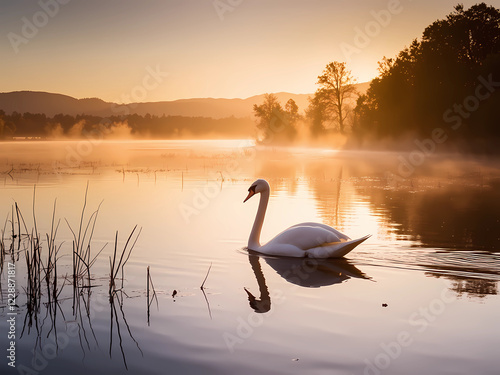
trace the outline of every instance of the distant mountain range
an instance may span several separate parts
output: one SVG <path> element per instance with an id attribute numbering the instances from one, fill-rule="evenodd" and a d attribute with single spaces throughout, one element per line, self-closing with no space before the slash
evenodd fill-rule
<path id="1" fill-rule="evenodd" d="M 243 99 L 203 98 L 185 99 L 170 101 L 122 104 L 107 102 L 97 98 L 78 99 L 65 95 L 45 92 L 23 91 L 16 92 L 0 93 L 0 109 L 7 113 L 18 112 L 43 113 L 50 117 L 60 113 L 74 116 L 80 114 L 94 115 L 104 117 L 116 115 L 137 114 L 142 116 L 148 114 L 160 116 L 164 115 L 177 116 L 222 118 L 233 116 L 239 118 L 252 116 L 253 104 L 262 104 L 264 95 L 258 95 Z M 294 100 L 302 113 L 309 105 L 308 99 L 311 94 L 295 94 L 282 92 L 275 94 L 283 105 L 290 99 Z M 359 83 L 356 87 L 360 93 L 365 93 L 370 83 Z"/>

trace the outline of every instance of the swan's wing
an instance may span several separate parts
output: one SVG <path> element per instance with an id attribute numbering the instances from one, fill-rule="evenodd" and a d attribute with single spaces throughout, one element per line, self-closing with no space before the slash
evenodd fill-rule
<path id="1" fill-rule="evenodd" d="M 271 241 L 258 248 L 257 252 L 264 254 L 283 257 L 304 258 L 306 255 L 306 251 L 298 247 L 293 244 L 283 243 L 275 243 Z"/>
<path id="2" fill-rule="evenodd" d="M 313 222 L 306 222 L 304 223 L 296 224 L 289 228 L 300 227 L 312 227 L 321 228 L 331 232 L 336 235 L 339 239 L 347 241 L 351 240 L 351 238 L 332 227 L 325 224 Z"/>
<path id="3" fill-rule="evenodd" d="M 345 241 L 345 239 L 341 238 L 333 232 L 322 227 L 318 226 L 297 225 L 289 228 L 279 234 L 266 244 L 263 247 L 270 249 L 279 245 L 292 245 L 303 251 L 330 243 L 335 243 Z"/>
<path id="4" fill-rule="evenodd" d="M 357 246 L 363 242 L 372 235 L 368 235 L 358 239 L 345 242 L 329 244 L 308 249 L 306 252 L 308 257 L 315 258 L 332 258 L 343 257 Z"/>

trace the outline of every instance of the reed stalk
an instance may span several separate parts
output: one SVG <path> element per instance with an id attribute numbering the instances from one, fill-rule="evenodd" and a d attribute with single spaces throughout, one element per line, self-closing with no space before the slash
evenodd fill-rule
<path id="1" fill-rule="evenodd" d="M 109 293 L 110 297 L 117 291 L 116 284 L 116 278 L 121 271 L 121 288 L 123 288 L 124 276 L 124 268 L 129 258 L 141 232 L 142 228 L 141 227 L 135 237 L 135 239 L 131 242 L 138 225 L 136 225 L 131 232 L 121 252 L 120 257 L 117 264 L 118 242 L 118 231 L 116 232 L 114 249 L 113 256 L 109 258 L 110 264 L 110 270 Z"/>
<path id="2" fill-rule="evenodd" d="M 157 307 L 158 309 L 158 301 L 156 293 L 151 276 L 150 272 L 150 268 L 148 265 L 147 270 L 147 315 L 148 327 L 150 323 L 150 307 L 154 299 L 156 300 Z M 150 286 L 151 286 L 153 294 L 150 300 Z"/>

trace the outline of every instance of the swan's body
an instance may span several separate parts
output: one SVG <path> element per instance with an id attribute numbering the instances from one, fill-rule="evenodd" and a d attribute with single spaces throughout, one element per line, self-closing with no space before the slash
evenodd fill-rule
<path id="1" fill-rule="evenodd" d="M 342 257 L 368 238 L 370 235 L 361 238 L 356 240 L 352 240 L 344 234 L 329 226 L 324 224 L 308 222 L 295 225 L 285 230 L 264 245 L 260 246 L 260 235 L 270 194 L 270 187 L 266 180 L 259 179 L 253 183 L 249 189 L 249 193 L 245 201 L 255 194 L 260 193 L 260 201 L 254 224 L 248 242 L 248 249 L 269 255 L 295 257 L 328 258 Z"/>

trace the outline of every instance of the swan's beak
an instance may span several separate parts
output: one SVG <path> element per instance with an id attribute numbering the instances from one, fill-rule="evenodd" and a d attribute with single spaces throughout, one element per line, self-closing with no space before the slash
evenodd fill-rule
<path id="1" fill-rule="evenodd" d="M 249 193 L 243 202 L 244 203 L 256 193 L 253 191 L 253 189 L 249 191 Z"/>
<path id="2" fill-rule="evenodd" d="M 255 296 L 245 288 L 244 289 L 246 292 L 248 296 L 249 300 L 250 301 L 252 302 L 256 300 Z"/>

